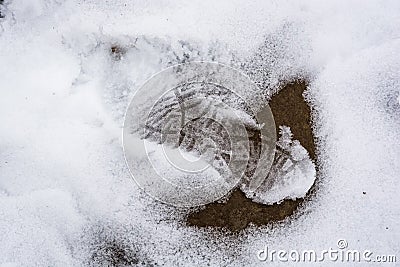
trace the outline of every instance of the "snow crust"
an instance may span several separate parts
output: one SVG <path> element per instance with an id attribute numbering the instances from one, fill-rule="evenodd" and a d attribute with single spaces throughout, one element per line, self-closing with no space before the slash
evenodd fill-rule
<path id="1" fill-rule="evenodd" d="M 258 203 L 269 204 L 279 203 L 286 199 L 295 199 L 305 197 L 307 193 L 315 182 L 316 176 L 316 170 L 315 165 L 310 158 L 306 149 L 302 146 L 298 140 L 292 140 L 292 134 L 289 127 L 285 126 L 280 126 L 280 137 L 277 143 L 277 150 L 275 156 L 275 160 L 268 175 L 263 182 L 254 192 L 250 192 L 247 187 L 241 187 L 244 193 Z"/>

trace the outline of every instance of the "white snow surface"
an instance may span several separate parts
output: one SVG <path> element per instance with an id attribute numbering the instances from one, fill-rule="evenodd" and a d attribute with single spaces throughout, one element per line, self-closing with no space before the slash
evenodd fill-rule
<path id="1" fill-rule="evenodd" d="M 116 242 L 141 265 L 157 264 L 171 266 L 261 266 L 269 263 L 257 260 L 257 252 L 267 245 L 271 249 L 313 249 L 318 251 L 335 247 L 338 239 L 345 238 L 351 249 L 370 250 L 377 254 L 400 255 L 400 199 L 399 195 L 400 151 L 400 15 L 400 3 L 396 1 L 177 1 L 139 1 L 5 0 L 1 9 L 0 33 L 0 264 L 7 266 L 78 266 L 96 263 L 95 252 L 107 242 Z M 300 76 L 311 80 L 306 96 L 314 108 L 315 134 L 319 138 L 318 151 L 321 176 L 317 182 L 316 195 L 290 220 L 261 227 L 251 226 L 235 237 L 216 230 L 191 228 L 182 225 L 186 212 L 161 204 L 144 194 L 131 179 L 122 151 L 122 126 L 125 109 L 135 90 L 155 73 L 172 64 L 180 63 L 188 54 L 191 60 L 206 59 L 236 66 L 256 53 L 263 43 L 265 48 L 258 57 L 260 68 L 252 74 L 252 78 L 270 85 L 261 92 L 267 94 L 275 90 L 281 81 Z M 120 55 L 111 55 L 109 49 L 117 44 L 123 49 Z M 254 103 L 261 102 L 259 96 L 254 96 Z M 293 266 L 291 261 L 279 264 Z M 330 266 L 332 262 L 319 263 Z"/>
<path id="2" fill-rule="evenodd" d="M 268 204 L 280 203 L 286 199 L 291 199 L 293 200 L 305 197 L 312 186 L 315 182 L 316 176 L 316 170 L 315 165 L 312 161 L 306 149 L 302 146 L 298 140 L 294 140 L 289 126 L 280 126 L 280 137 L 277 143 L 277 150 L 275 155 L 278 159 L 272 166 L 269 172 L 269 174 L 260 186 L 253 192 L 249 192 L 248 187 L 242 187 L 243 192 L 254 201 L 259 203 Z"/>

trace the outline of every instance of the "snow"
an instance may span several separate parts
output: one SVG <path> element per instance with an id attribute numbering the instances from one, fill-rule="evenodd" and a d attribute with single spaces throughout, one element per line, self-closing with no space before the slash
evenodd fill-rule
<path id="1" fill-rule="evenodd" d="M 280 126 L 280 137 L 277 143 L 276 160 L 272 166 L 269 174 L 256 190 L 251 193 L 248 187 L 242 187 L 243 192 L 254 201 L 259 203 L 268 204 L 280 203 L 286 199 L 295 199 L 305 197 L 307 193 L 315 182 L 316 176 L 316 169 L 314 164 L 310 158 L 306 149 L 302 146 L 298 140 L 292 140 L 292 134 L 289 126 Z"/>
<path id="2" fill-rule="evenodd" d="M 375 253 L 400 255 L 399 239 L 400 199 L 398 195 L 400 166 L 399 116 L 400 112 L 400 5 L 397 1 L 256 1 L 251 3 L 240 1 L 163 1 L 156 4 L 148 1 L 110 2 L 67 0 L 4 0 L 0 22 L 0 263 L 6 266 L 49 266 L 86 265 L 98 246 L 105 248 L 102 242 L 117 240 L 127 254 L 137 256 L 140 262 L 170 265 L 260 266 L 256 253 L 266 245 L 274 249 L 325 249 L 335 247 L 338 238 L 345 238 L 351 249 L 369 249 Z M 288 221 L 260 227 L 252 226 L 235 238 L 210 229 L 187 228 L 182 223 L 188 211 L 161 204 L 145 194 L 131 179 L 122 150 L 122 126 L 125 110 L 135 90 L 154 74 L 171 65 L 183 62 L 188 54 L 192 60 L 208 60 L 244 68 L 259 85 L 266 85 L 259 94 L 250 95 L 248 101 L 257 104 L 277 89 L 282 80 L 303 76 L 311 81 L 306 96 L 315 109 L 315 134 L 319 137 L 318 152 L 321 176 L 317 182 L 316 196 L 306 203 L 295 217 Z M 287 196 L 301 196 L 309 185 L 315 171 L 301 146 L 294 142 L 285 141 L 294 160 L 302 162 L 307 173 L 298 187 L 276 186 L 274 199 L 263 199 L 270 203 Z M 120 45 L 122 56 L 110 55 L 112 45 Z M 104 261 L 107 250 L 96 259 Z M 287 184 L 294 177 L 287 176 Z"/>

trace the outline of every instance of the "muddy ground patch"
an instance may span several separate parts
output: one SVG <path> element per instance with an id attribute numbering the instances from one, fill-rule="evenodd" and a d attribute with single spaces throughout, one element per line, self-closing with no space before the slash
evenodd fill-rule
<path id="1" fill-rule="evenodd" d="M 223 227 L 234 231 L 238 231 L 244 229 L 251 223 L 257 225 L 265 225 L 269 223 L 283 220 L 294 214 L 301 204 L 305 201 L 304 199 L 286 200 L 278 204 L 270 205 L 265 205 L 254 202 L 245 195 L 240 189 L 236 189 L 231 195 L 228 201 L 224 203 L 213 203 L 206 205 L 204 209 L 190 214 L 187 219 L 187 224 L 191 226 L 202 227 Z M 315 137 L 313 136 L 311 114 L 312 110 L 309 104 L 305 100 L 303 94 L 307 87 L 307 82 L 303 80 L 298 80 L 286 84 L 272 97 L 269 103 L 271 109 L 274 116 L 277 132 L 280 126 L 285 125 L 290 127 L 293 134 L 293 138 L 299 140 L 301 144 L 308 152 L 312 160 L 317 164 L 316 154 Z M 308 199 L 314 190 L 314 185 L 309 192 L 305 199 Z"/>

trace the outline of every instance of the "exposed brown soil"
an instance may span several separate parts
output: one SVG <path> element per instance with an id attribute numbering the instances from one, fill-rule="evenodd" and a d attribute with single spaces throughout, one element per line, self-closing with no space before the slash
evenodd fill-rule
<path id="1" fill-rule="evenodd" d="M 303 201 L 303 199 L 291 200 L 286 200 L 279 204 L 269 205 L 265 205 L 257 203 L 246 197 L 244 193 L 237 188 L 231 195 L 229 199 L 226 203 L 213 203 L 206 205 L 203 210 L 190 214 L 187 219 L 187 224 L 191 226 L 204 227 L 223 227 L 235 231 L 243 230 L 250 222 L 256 225 L 264 225 L 273 222 L 280 221 L 292 215 Z M 316 158 L 314 138 L 311 125 L 311 109 L 304 99 L 302 94 L 305 90 L 307 85 L 305 81 L 296 81 L 285 85 L 276 95 L 271 98 L 269 104 L 274 116 L 277 132 L 282 124 L 290 127 L 293 134 L 293 138 L 299 140 L 302 145 L 307 149 L 312 160 L 316 163 Z"/>
<path id="2" fill-rule="evenodd" d="M 306 81 L 296 81 L 288 84 L 274 96 L 269 103 L 271 109 L 273 113 L 277 130 L 279 125 L 285 125 L 290 127 L 293 134 L 293 139 L 299 140 L 302 146 L 306 148 L 312 160 L 316 161 L 314 137 L 312 130 L 311 113 L 310 107 L 306 102 L 302 94 L 305 90 L 307 86 Z"/>

